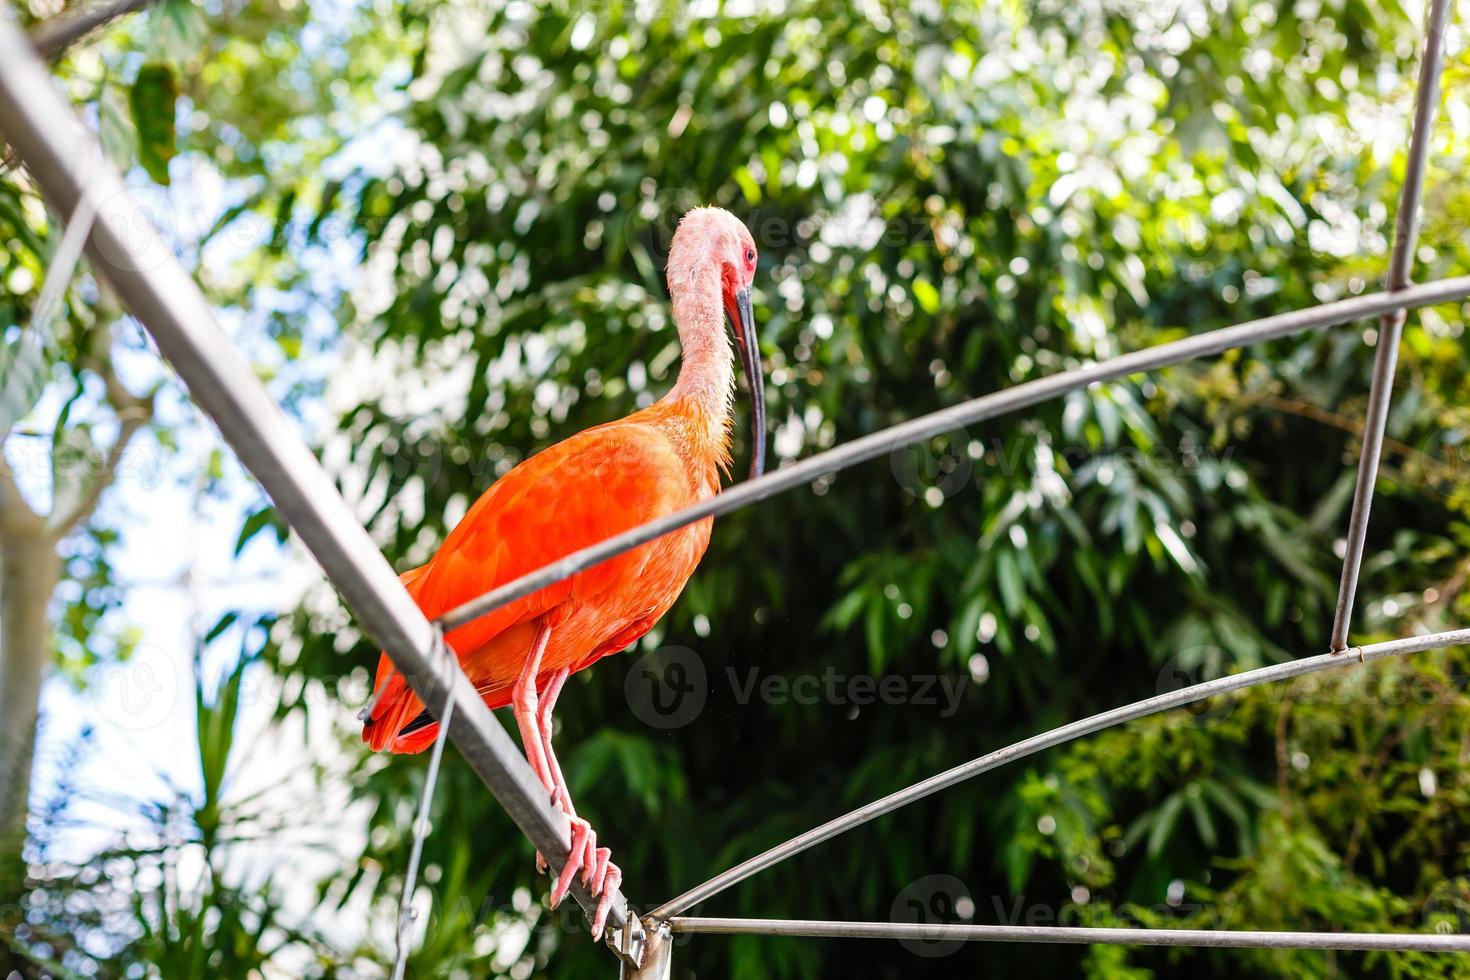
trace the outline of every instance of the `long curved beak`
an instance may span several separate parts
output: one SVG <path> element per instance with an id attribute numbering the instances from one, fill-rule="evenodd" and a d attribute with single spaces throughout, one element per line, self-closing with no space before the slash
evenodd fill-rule
<path id="1" fill-rule="evenodd" d="M 752 402 L 752 434 L 753 454 L 749 478 L 757 478 L 763 474 L 766 442 L 766 428 L 762 369 L 749 288 L 743 288 L 735 292 L 735 308 L 728 311 L 742 367 L 746 375 Z"/>

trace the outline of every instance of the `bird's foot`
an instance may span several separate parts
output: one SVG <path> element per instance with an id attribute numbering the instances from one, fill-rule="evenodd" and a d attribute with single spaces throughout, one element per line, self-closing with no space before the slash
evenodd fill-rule
<path id="1" fill-rule="evenodd" d="M 574 880 L 579 877 L 591 896 L 599 900 L 594 913 L 591 932 L 594 940 L 601 939 L 613 898 L 622 879 L 621 869 L 610 861 L 610 848 L 597 846 L 596 833 L 586 820 L 571 816 L 571 839 L 568 857 L 552 889 L 549 902 L 551 908 L 556 909 L 566 897 Z M 538 854 L 538 866 L 545 866 L 544 859 Z"/>
<path id="2" fill-rule="evenodd" d="M 579 819 L 570 797 L 564 785 L 558 784 L 550 792 L 550 804 L 562 810 L 575 829 Z M 587 824 L 587 831 L 582 850 L 582 860 L 584 869 L 593 867 L 596 861 L 596 832 Z M 538 852 L 537 859 L 538 872 L 545 872 L 546 863 Z"/>

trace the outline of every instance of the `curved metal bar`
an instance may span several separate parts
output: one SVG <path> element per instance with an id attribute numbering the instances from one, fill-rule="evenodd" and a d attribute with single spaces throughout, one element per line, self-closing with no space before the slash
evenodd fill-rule
<path id="1" fill-rule="evenodd" d="M 870 434 L 730 488 L 694 506 L 657 519 L 573 553 L 469 601 L 442 615 L 437 621 L 448 632 L 509 603 L 653 539 L 704 518 L 722 515 L 884 454 L 967 425 L 1020 410 L 1092 384 L 1109 381 L 1241 347 L 1403 309 L 1459 300 L 1470 296 L 1470 275 L 1414 286 L 1400 291 L 1375 293 L 1277 315 L 1188 337 L 1014 386 Z"/>
<path id="2" fill-rule="evenodd" d="M 1331 653 L 1294 660 L 1208 681 L 1118 707 L 1056 728 L 992 752 L 924 780 L 843 815 L 745 861 L 656 908 L 650 916 L 665 920 L 705 901 L 741 881 L 796 854 L 922 798 L 996 768 L 1099 730 L 1226 693 L 1324 670 L 1353 666 L 1359 663 L 1447 647 L 1470 644 L 1470 629 L 1461 629 L 1368 645 L 1341 653 Z"/>

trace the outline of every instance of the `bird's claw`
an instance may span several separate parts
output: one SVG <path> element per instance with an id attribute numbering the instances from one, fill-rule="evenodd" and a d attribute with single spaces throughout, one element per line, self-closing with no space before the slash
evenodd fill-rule
<path id="1" fill-rule="evenodd" d="M 550 906 L 553 910 L 557 908 L 568 892 L 577 873 L 585 864 L 587 838 L 595 835 L 586 820 L 579 818 L 571 818 L 571 839 L 566 861 L 551 892 L 550 899 Z"/>
<path id="2" fill-rule="evenodd" d="M 591 895 L 600 896 L 606 888 L 606 878 L 610 868 L 610 848 L 600 847 L 595 850 L 594 859 L 590 866 L 584 866 L 584 883 Z"/>
<path id="3" fill-rule="evenodd" d="M 578 817 L 564 788 L 558 785 L 551 789 L 550 804 L 564 812 L 569 821 L 571 833 L 567 858 L 552 889 L 549 900 L 550 907 L 555 910 L 565 898 L 580 871 L 580 880 L 590 895 L 598 899 L 591 930 L 594 941 L 602 937 L 614 895 L 621 880 L 621 870 L 610 861 L 610 848 L 598 847 L 596 832 L 586 820 Z M 537 871 L 545 871 L 548 863 L 538 851 L 536 857 Z"/>
<path id="4" fill-rule="evenodd" d="M 613 897 L 621 881 L 621 871 L 610 859 L 610 848 L 597 846 L 595 832 L 585 819 L 571 817 L 571 839 L 567 859 L 551 891 L 549 902 L 551 909 L 556 909 L 566 897 L 574 880 L 579 877 L 590 895 L 598 899 L 591 930 L 594 940 L 599 940 L 604 932 Z M 538 853 L 538 866 L 544 865 L 544 861 Z"/>
<path id="5" fill-rule="evenodd" d="M 588 832 L 583 844 L 582 864 L 583 876 L 583 885 L 590 888 L 599 850 L 597 846 L 597 834 L 589 825 Z M 592 889 L 591 894 L 597 894 L 596 890 Z"/>
<path id="6" fill-rule="evenodd" d="M 601 886 L 592 892 L 600 898 L 592 921 L 591 934 L 594 941 L 601 940 L 604 931 L 607 917 L 611 907 L 613 897 L 621 881 L 621 870 L 609 860 L 610 850 L 602 847 L 598 852 L 600 868 L 596 877 Z"/>

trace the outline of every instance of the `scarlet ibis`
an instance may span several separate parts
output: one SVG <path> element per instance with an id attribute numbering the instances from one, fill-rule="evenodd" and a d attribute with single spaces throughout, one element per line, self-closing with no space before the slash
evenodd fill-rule
<path id="1" fill-rule="evenodd" d="M 752 398 L 752 478 L 762 473 L 765 442 L 763 380 L 750 297 L 758 257 L 750 231 L 729 212 L 713 207 L 691 210 L 679 223 L 668 255 L 667 278 L 683 358 L 677 381 L 663 399 L 628 417 L 589 429 L 526 459 L 489 487 L 464 516 L 429 562 L 400 576 L 419 607 L 429 619 L 561 557 L 663 515 L 686 508 L 719 492 L 721 472 L 729 472 L 734 375 L 732 354 L 722 321 L 728 317 Z M 586 820 L 577 815 L 552 746 L 552 711 L 569 675 L 636 642 L 669 610 L 707 549 L 713 519 L 706 518 L 528 595 L 449 633 L 445 639 L 491 709 L 511 705 L 528 761 L 571 824 L 571 854 L 551 892 L 552 908 L 561 903 L 578 871 L 591 894 L 601 896 L 591 928 L 600 937 L 612 895 L 622 875 Z M 437 725 L 384 654 L 377 668 L 374 705 L 364 723 L 363 738 L 376 752 L 417 753 L 435 741 Z"/>

